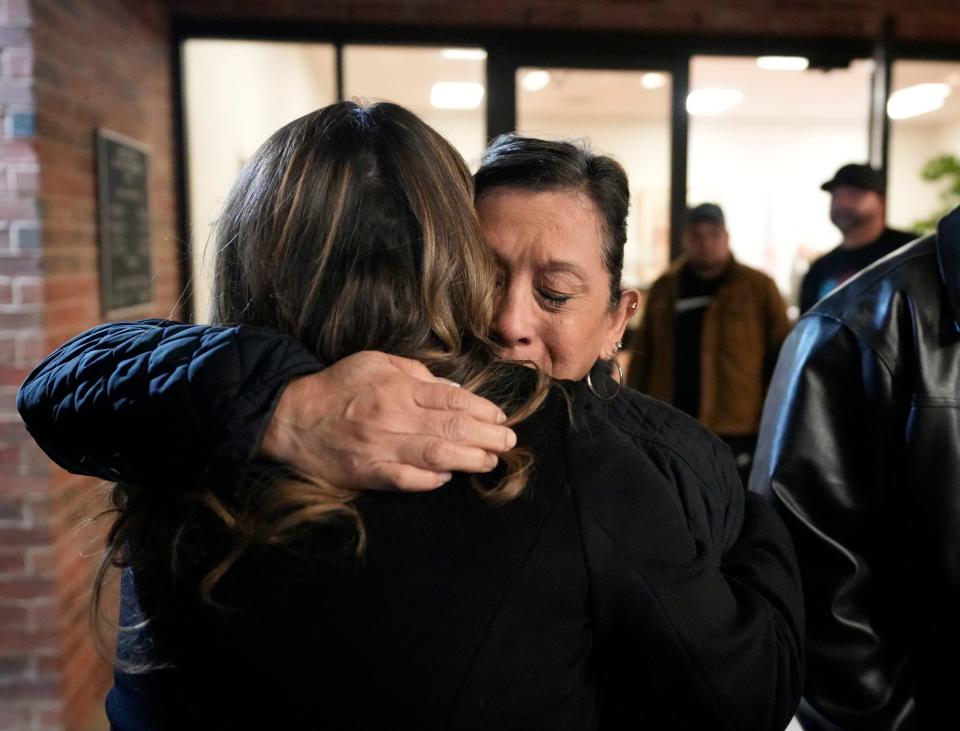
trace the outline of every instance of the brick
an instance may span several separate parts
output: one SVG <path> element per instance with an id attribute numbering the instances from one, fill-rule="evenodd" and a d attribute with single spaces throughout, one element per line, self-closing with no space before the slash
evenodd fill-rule
<path id="1" fill-rule="evenodd" d="M 21 46 L 30 46 L 32 39 L 29 29 L 22 27 L 14 27 L 6 26 L 0 23 L 0 47 Z"/>
<path id="2" fill-rule="evenodd" d="M 20 82 L 4 81 L 0 81 L 0 104 L 7 105 L 27 106 L 33 104 L 33 93 L 30 86 Z"/>
<path id="3" fill-rule="evenodd" d="M 0 421 L 0 443 L 7 444 L 17 444 L 25 441 L 28 437 L 25 427 L 19 418 L 14 420 L 4 420 Z"/>
<path id="4" fill-rule="evenodd" d="M 39 277 L 24 277 L 20 276 L 13 280 L 13 286 L 15 291 L 14 302 L 20 305 L 28 305 L 41 304 L 43 301 L 43 279 Z"/>
<path id="5" fill-rule="evenodd" d="M 28 47 L 7 47 L 2 54 L 2 74 L 8 78 L 15 79 L 30 79 L 33 68 L 33 56 L 32 49 Z"/>
<path id="6" fill-rule="evenodd" d="M 43 730 L 48 729 L 60 729 L 64 721 L 65 709 L 60 703 L 55 704 L 37 704 L 34 708 L 34 726 L 39 729 Z"/>
<path id="7" fill-rule="evenodd" d="M 24 550 L 15 550 L 11 552 L 5 551 L 0 553 L 0 578 L 4 578 L 12 576 L 24 576 L 27 570 L 26 565 L 26 558 Z M 2 590 L 0 590 L 0 597 L 2 597 Z"/>
<path id="8" fill-rule="evenodd" d="M 27 525 L 35 526 L 40 526 L 51 525 L 53 521 L 52 496 L 48 494 L 37 494 L 24 502 L 24 519 Z M 42 573 L 34 572 L 35 575 L 47 575 Z M 42 563 L 38 565 L 42 568 L 47 565 Z M 52 567 L 52 555 L 50 558 L 50 566 Z M 52 568 L 48 573 L 52 574 Z"/>
<path id="9" fill-rule="evenodd" d="M 28 611 L 28 617 L 26 626 L 34 630 L 56 628 L 59 622 L 59 611 L 56 605 L 51 603 L 41 604 L 39 603 L 30 607 Z"/>
<path id="10" fill-rule="evenodd" d="M 28 577 L 9 579 L 0 584 L 0 596 L 4 600 L 32 600 L 41 599 L 55 595 L 56 587 L 52 580 Z M 9 647 L 5 643 L 3 634 L 0 634 L 0 647 Z"/>
<path id="11" fill-rule="evenodd" d="M 30 608 L 21 604 L 13 604 L 9 602 L 5 602 L 0 597 L 0 629 L 5 628 L 23 628 L 27 627 Z M 0 648 L 1 653 L 3 648 Z"/>
<path id="12" fill-rule="evenodd" d="M 0 332 L 21 331 L 25 329 L 41 327 L 43 323 L 42 313 L 38 311 L 23 311 L 18 308 L 13 311 L 6 311 L 0 310 Z"/>
<path id="13" fill-rule="evenodd" d="M 7 679 L 16 678 L 21 678 L 29 673 L 32 669 L 32 660 L 30 656 L 22 656 L 0 656 L 0 683 Z"/>
<path id="14" fill-rule="evenodd" d="M 44 279 L 44 298 L 48 301 L 53 301 L 75 299 L 89 299 L 98 297 L 100 284 L 98 275 L 93 272 L 70 275 L 50 275 Z"/>
<path id="15" fill-rule="evenodd" d="M 29 528 L 6 528 L 0 532 L 0 548 L 21 547 L 25 548 L 48 545 L 52 543 L 53 536 L 49 527 L 33 527 Z M 25 591 L 27 587 L 20 587 Z M 31 588 L 37 588 L 37 584 Z"/>
<path id="16" fill-rule="evenodd" d="M 48 477 L 52 463 L 33 441 L 27 441 L 19 445 L 19 456 L 18 471 L 21 476 L 40 477 Z"/>
<path id="17" fill-rule="evenodd" d="M 25 701 L 17 703 L 17 702 L 10 701 L 0 705 L 0 731 L 25 731 L 30 728 L 33 716 L 32 705 Z"/>
<path id="18" fill-rule="evenodd" d="M 17 337 L 15 357 L 14 363 L 35 364 L 45 357 L 46 353 L 46 343 L 42 333 L 35 333 L 29 331 Z"/>
<path id="19" fill-rule="evenodd" d="M 16 404 L 16 398 L 18 389 L 14 387 L 4 386 L 0 386 L 0 420 L 6 415 L 17 415 Z"/>
<path id="20" fill-rule="evenodd" d="M 39 171 L 34 167 L 19 166 L 11 168 L 8 174 L 7 186 L 10 191 L 21 195 L 26 194 L 34 194 L 39 192 Z"/>
<path id="21" fill-rule="evenodd" d="M 53 547 L 46 547 L 42 548 L 30 548 L 25 551 L 25 571 L 27 575 L 42 578 L 55 578 L 56 572 L 56 556 Z"/>
<path id="22" fill-rule="evenodd" d="M 33 219 L 30 225 L 39 226 L 36 220 L 37 214 L 37 210 L 36 201 L 32 198 L 11 197 L 8 195 L 0 199 L 0 217 L 7 220 L 20 219 Z"/>
<path id="23" fill-rule="evenodd" d="M 58 655 L 54 656 L 38 657 L 35 660 L 35 670 L 38 678 L 49 678 L 58 675 L 62 670 L 62 658 Z"/>
<path id="24" fill-rule="evenodd" d="M 21 500 L 2 497 L 0 497 L 0 523 L 13 523 L 25 525 L 25 517 L 24 506 Z M 2 567 L 2 562 L 0 562 L 0 567 Z M 0 568 L 1 573 L 3 568 Z"/>
<path id="25" fill-rule="evenodd" d="M 6 276 L 0 276 L 0 305 L 8 305 L 14 303 L 13 278 Z"/>
<path id="26" fill-rule="evenodd" d="M 4 467 L 6 472 L 9 474 L 11 466 L 15 468 L 19 466 L 20 452 L 19 445 L 13 444 L 0 445 L 0 466 Z M 9 477 L 5 475 L 4 480 L 4 484 L 8 483 Z"/>
<path id="27" fill-rule="evenodd" d="M 36 162 L 37 156 L 33 146 L 29 141 L 21 140 L 0 140 L 0 159 L 8 163 L 24 162 L 25 163 Z"/>
<path id="28" fill-rule="evenodd" d="M 0 704 L 13 701 L 56 701 L 59 696 L 59 683 L 55 681 L 40 681 L 25 680 L 0 686 Z"/>
<path id="29" fill-rule="evenodd" d="M 22 275 L 36 275 L 42 273 L 42 262 L 38 251 L 29 251 L 10 255 L 4 255 L 0 253 L 0 269 L 6 274 L 11 276 Z M 3 250 L 3 240 L 6 236 L 7 232 L 0 228 L 0 252 Z"/>
<path id="30" fill-rule="evenodd" d="M 6 12 L 4 20 L 8 25 L 29 25 L 31 20 L 30 5 L 29 0 L 6 0 Z"/>
<path id="31" fill-rule="evenodd" d="M 19 466 L 20 458 L 20 446 L 15 444 L 0 447 L 0 465 L 3 465 L 7 472 L 0 481 L 0 494 L 9 497 L 20 497 L 45 493 L 49 488 L 49 483 L 46 479 L 34 477 L 24 477 L 23 475 L 9 474 L 11 465 Z"/>

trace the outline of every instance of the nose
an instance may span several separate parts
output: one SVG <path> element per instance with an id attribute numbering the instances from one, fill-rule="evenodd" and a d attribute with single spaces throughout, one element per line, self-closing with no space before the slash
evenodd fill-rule
<path id="1" fill-rule="evenodd" d="M 501 345 L 506 349 L 521 348 L 531 345 L 535 340 L 534 317 L 533 308 L 535 304 L 530 296 L 524 296 L 521 287 L 511 286 L 504 289 L 499 298 L 493 324 L 493 333 Z"/>

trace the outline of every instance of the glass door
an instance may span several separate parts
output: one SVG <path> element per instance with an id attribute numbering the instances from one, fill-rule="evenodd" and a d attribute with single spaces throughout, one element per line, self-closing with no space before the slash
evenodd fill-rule
<path id="1" fill-rule="evenodd" d="M 873 62 L 867 59 L 852 61 L 848 66 L 826 69 L 809 69 L 805 57 L 693 56 L 690 68 L 690 92 L 686 100 L 689 122 L 688 202 L 692 205 L 708 201 L 719 204 L 725 211 L 732 249 L 738 259 L 771 275 L 791 304 L 796 301 L 800 281 L 811 261 L 839 243 L 841 236 L 829 220 L 829 195 L 819 188 L 841 165 L 868 160 L 870 99 Z"/>
<path id="2" fill-rule="evenodd" d="M 522 66 L 515 73 L 517 131 L 521 134 L 550 139 L 582 140 L 595 151 L 612 156 L 624 166 L 630 183 L 631 199 L 623 280 L 627 286 L 645 288 L 667 267 L 670 257 L 670 195 L 672 76 L 664 71 L 650 70 L 594 69 Z"/>

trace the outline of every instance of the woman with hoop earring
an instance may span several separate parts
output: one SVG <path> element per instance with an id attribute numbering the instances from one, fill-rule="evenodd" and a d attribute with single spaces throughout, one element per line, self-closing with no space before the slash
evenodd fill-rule
<path id="1" fill-rule="evenodd" d="M 135 595 L 151 619 L 144 642 L 123 642 L 128 666 L 142 661 L 148 673 L 120 672 L 111 700 L 119 728 L 144 728 L 141 720 L 178 716 L 157 728 L 191 728 L 179 716 L 218 721 L 213 727 L 305 727 L 516 728 L 783 729 L 801 692 L 803 619 L 797 567 L 786 530 L 765 500 L 742 490 L 727 446 L 677 410 L 611 380 L 609 365 L 639 296 L 620 287 L 628 194 L 621 166 L 572 144 L 502 137 L 488 150 L 472 191 L 461 159 L 410 114 L 389 104 L 360 109 L 346 103 L 308 116 L 279 131 L 247 167 L 228 208 L 245 227 L 241 236 L 223 219 L 225 313 L 216 326 L 187 326 L 169 322 L 109 323 L 66 343 L 38 367 L 20 392 L 21 413 L 38 442 L 64 467 L 120 481 L 121 529 L 112 533 L 108 557 L 126 561 Z M 339 424 L 345 439 L 356 433 L 357 411 L 332 412 L 315 387 L 319 374 L 358 371 L 378 345 L 393 358 L 420 358 L 469 390 L 467 355 L 499 369 L 486 346 L 492 340 L 500 359 L 527 363 L 563 382 L 546 400 L 510 405 L 514 383 L 536 378 L 534 369 L 509 367 L 509 381 L 488 380 L 484 393 L 510 415 L 520 441 L 506 444 L 503 468 L 477 488 L 459 471 L 444 489 L 415 496 L 359 493 L 325 465 L 297 463 L 312 443 L 300 436 Z M 237 467 L 254 455 L 271 459 L 243 480 Z M 299 481 L 276 482 L 273 462 L 292 470 Z M 370 195 L 322 188 L 333 180 Z M 426 333 L 414 351 L 404 328 Z M 386 459 L 383 443 L 367 438 L 366 447 Z M 303 285 L 279 287 L 278 270 Z M 170 562 L 169 525 L 181 561 Z M 404 386 L 394 378 L 388 387 L 398 403 Z M 342 550 L 356 541 L 362 562 Z M 244 552 L 223 556 L 237 538 Z M 301 533 L 284 532 L 292 514 Z M 182 566 L 176 583 L 164 572 Z M 341 453 L 350 468 L 357 450 Z M 480 221 L 468 209 L 473 192 Z M 178 450 L 186 433 L 197 442 Z"/>

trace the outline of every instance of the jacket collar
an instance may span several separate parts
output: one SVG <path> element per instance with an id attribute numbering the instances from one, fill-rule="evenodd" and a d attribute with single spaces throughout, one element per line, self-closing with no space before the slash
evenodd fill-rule
<path id="1" fill-rule="evenodd" d="M 955 327 L 960 333 L 960 207 L 958 207 L 941 219 L 937 228 L 936 248 L 941 276 L 951 307 Z"/>

